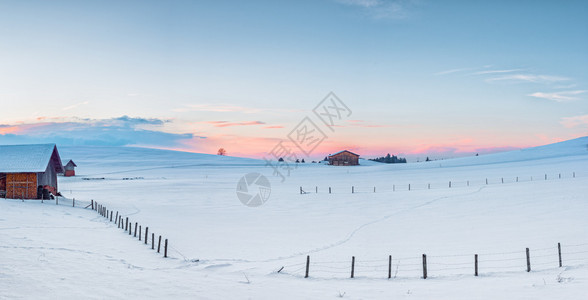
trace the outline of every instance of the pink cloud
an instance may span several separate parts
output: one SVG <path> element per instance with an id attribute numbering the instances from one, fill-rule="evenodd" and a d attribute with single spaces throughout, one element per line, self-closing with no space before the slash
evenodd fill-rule
<path id="1" fill-rule="evenodd" d="M 582 126 L 588 126 L 588 115 L 579 115 L 581 116 L 565 117 L 559 122 L 565 127 L 568 128 L 572 128 Z"/>
<path id="2" fill-rule="evenodd" d="M 236 122 L 220 121 L 206 121 L 202 123 L 210 124 L 216 127 L 223 127 L 242 126 L 261 125 L 266 124 L 265 122 L 259 121 Z"/>
<path id="3" fill-rule="evenodd" d="M 390 127 L 390 125 L 384 124 L 378 124 L 368 123 L 364 120 L 348 120 L 349 125 L 354 127 L 369 128 L 379 128 Z"/>

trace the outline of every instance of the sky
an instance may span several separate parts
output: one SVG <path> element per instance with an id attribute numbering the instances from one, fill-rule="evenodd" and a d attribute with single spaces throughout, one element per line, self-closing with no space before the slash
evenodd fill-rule
<path id="1" fill-rule="evenodd" d="M 442 1 L 420 0 L 178 1 L 0 1 L 0 144 L 55 143 L 62 145 L 135 146 L 215 154 L 222 146 L 228 155 L 258 158 L 294 153 L 313 160 L 346 148 L 367 158 L 395 154 L 414 160 L 427 156 L 437 159 L 488 153 L 541 145 L 588 135 L 588 1 Z"/>

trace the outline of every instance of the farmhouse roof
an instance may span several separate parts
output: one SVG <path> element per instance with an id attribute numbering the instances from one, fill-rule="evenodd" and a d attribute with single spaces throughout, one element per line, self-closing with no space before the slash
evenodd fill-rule
<path id="1" fill-rule="evenodd" d="M 63 166 L 55 144 L 32 144 L 30 145 L 4 145 L 0 146 L 0 172 L 5 173 L 28 173 L 45 172 L 52 159 L 55 162 L 56 172 L 63 172 Z"/>
<path id="2" fill-rule="evenodd" d="M 73 160 L 71 159 L 62 159 L 63 164 L 64 162 L 63 166 L 67 166 L 71 161 L 71 163 L 74 167 L 78 167 L 77 166 Z"/>
<path id="3" fill-rule="evenodd" d="M 344 150 L 340 151 L 329 156 L 333 156 L 344 152 L 348 152 L 354 155 L 359 156 L 360 156 L 360 155 L 347 150 Z"/>

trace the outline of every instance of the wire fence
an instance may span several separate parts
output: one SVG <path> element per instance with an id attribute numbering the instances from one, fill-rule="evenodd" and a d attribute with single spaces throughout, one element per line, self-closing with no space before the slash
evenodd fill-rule
<path id="1" fill-rule="evenodd" d="M 397 257 L 390 255 L 381 259 L 365 259 L 353 256 L 348 260 L 322 261 L 314 261 L 307 256 L 307 261 L 283 266 L 278 273 L 287 274 L 297 277 L 330 278 L 419 278 L 440 277 L 462 275 L 480 276 L 494 274 L 551 270 L 563 267 L 588 265 L 588 243 L 572 244 L 562 244 L 558 243 L 552 247 L 533 249 L 527 248 L 519 251 L 478 253 L 446 255 L 430 255 Z M 109 222 L 114 224 L 128 236 L 137 240 L 166 257 L 172 251 L 185 260 L 189 260 L 182 253 L 168 244 L 168 240 L 150 230 L 148 226 L 143 225 L 93 200 L 78 200 L 57 195 L 53 200 L 45 200 L 37 199 L 33 200 L 48 204 L 52 204 L 92 210 Z M 14 199 L 24 201 L 26 199 Z"/>
<path id="2" fill-rule="evenodd" d="M 168 257 L 168 250 L 172 250 L 186 259 L 180 252 L 168 245 L 168 239 L 162 239 L 162 235 L 157 235 L 152 231 L 150 231 L 148 226 L 141 225 L 139 222 L 135 222 L 117 211 L 111 210 L 108 207 L 93 200 L 78 200 L 74 198 L 69 198 L 61 196 L 53 196 L 53 199 L 12 199 L 19 201 L 33 201 L 40 202 L 44 204 L 52 204 L 76 208 L 89 209 L 94 211 L 100 216 L 106 219 L 107 221 L 116 225 L 118 229 L 124 230 L 130 237 L 134 238 L 155 250 L 159 253 L 163 253 L 163 257 Z"/>
<path id="3" fill-rule="evenodd" d="M 437 180 L 437 181 L 413 183 L 389 183 L 385 185 L 368 185 L 364 184 L 348 186 L 337 185 L 331 186 L 299 186 L 299 194 L 324 193 L 330 194 L 353 193 L 366 193 L 407 191 L 439 189 L 477 187 L 488 185 L 508 184 L 537 181 L 543 181 L 565 179 L 575 178 L 581 175 L 574 172 L 570 173 L 548 173 L 524 176 L 496 177 L 491 177 L 479 179 L 467 180 L 450 180 L 442 182 Z"/>
<path id="4" fill-rule="evenodd" d="M 459 276 L 465 275 L 478 276 L 506 273 L 541 271 L 557 269 L 562 267 L 577 266 L 588 264 L 588 243 L 580 244 L 562 244 L 558 243 L 553 247 L 538 249 L 523 249 L 519 251 L 495 253 L 444 255 L 428 255 L 405 257 L 395 257 L 391 255 L 386 258 L 371 260 L 366 260 L 353 256 L 349 260 L 329 261 L 313 261 L 308 255 L 305 262 L 286 265 L 279 272 L 297 277 L 328 278 L 386 278 L 391 279 L 398 278 L 402 279 Z"/>

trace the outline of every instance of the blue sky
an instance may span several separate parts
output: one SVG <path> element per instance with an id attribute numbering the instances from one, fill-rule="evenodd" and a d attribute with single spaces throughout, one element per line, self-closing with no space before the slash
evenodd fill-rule
<path id="1" fill-rule="evenodd" d="M 45 141 L 53 138 L 65 144 L 109 144 L 106 140 L 94 137 L 97 129 L 108 132 L 120 144 L 213 153 L 222 146 L 232 155 L 260 157 L 286 136 L 332 90 L 353 111 L 316 151 L 318 157 L 345 147 L 367 156 L 390 153 L 418 156 L 448 157 L 537 145 L 576 137 L 588 134 L 588 3 L 584 1 L 444 1 L 326 0 L 320 1 L 0 1 L 0 100 L 6 113 L 0 121 L 0 143 Z M 120 126 L 120 117 L 128 115 L 127 126 Z M 128 120 L 161 120 L 147 124 Z"/>

